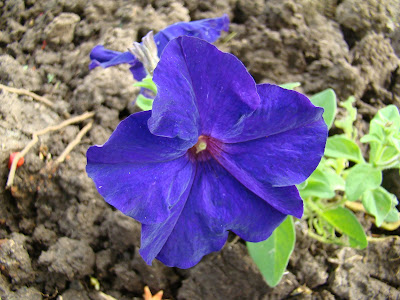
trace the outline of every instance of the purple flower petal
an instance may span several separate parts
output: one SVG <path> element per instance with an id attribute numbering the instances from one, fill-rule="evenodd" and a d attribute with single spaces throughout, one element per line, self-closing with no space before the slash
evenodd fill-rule
<path id="1" fill-rule="evenodd" d="M 147 264 L 151 265 L 152 261 L 159 253 L 163 247 L 171 233 L 174 229 L 185 205 L 190 192 L 192 187 L 195 172 L 193 172 L 191 180 L 186 190 L 182 195 L 175 205 L 171 210 L 170 216 L 164 221 L 160 223 L 154 224 L 144 224 L 142 225 L 140 253 L 143 258 Z M 182 245 L 184 245 L 185 241 L 182 241 Z"/>
<path id="2" fill-rule="evenodd" d="M 96 146 L 90 147 L 87 153 L 87 173 L 93 179 L 99 192 L 105 199 L 109 203 L 125 214 L 145 224 L 163 222 L 169 215 L 172 207 L 188 187 L 194 169 L 192 165 L 184 154 L 182 141 L 154 136 L 148 130 L 146 124 L 151 112 L 141 112 L 133 115 L 121 122 L 108 141 L 102 146 Z"/>
<path id="3" fill-rule="evenodd" d="M 277 134 L 242 143 L 225 144 L 221 153 L 222 159 L 216 158 L 224 165 L 225 161 L 230 160 L 229 164 L 233 164 L 237 165 L 239 173 L 231 173 L 240 177 L 240 173 L 245 172 L 261 183 L 267 183 L 273 186 L 288 186 L 301 183 L 308 178 L 318 165 L 323 155 L 327 136 L 327 131 L 325 123 L 322 117 L 310 124 L 301 127 Z"/>
<path id="4" fill-rule="evenodd" d="M 100 45 L 97 45 L 91 50 L 90 55 L 90 59 L 98 61 L 100 63 L 109 61 L 122 54 L 122 52 L 105 49 L 104 46 Z"/>
<path id="5" fill-rule="evenodd" d="M 188 268 L 198 263 L 203 256 L 211 252 L 221 250 L 228 236 L 227 230 L 231 230 L 246 240 L 256 242 L 267 239 L 273 231 L 284 219 L 285 215 L 276 210 L 243 186 L 215 161 L 211 160 L 197 164 L 196 176 L 187 201 L 183 200 L 175 206 L 168 220 L 162 224 L 146 225 L 142 226 L 142 247 L 140 252 L 148 264 L 156 257 L 168 266 L 176 266 L 182 268 Z M 277 188 L 282 191 L 286 189 Z M 158 245 L 153 248 L 154 244 Z"/>
<path id="6" fill-rule="evenodd" d="M 269 84 L 258 84 L 257 91 L 261 100 L 261 106 L 250 116 L 244 122 L 244 129 L 241 135 L 227 140 L 230 143 L 247 141 L 291 130 L 312 123 L 321 119 L 323 113 L 323 109 L 313 105 L 307 97 L 295 91 L 285 89 L 275 85 Z"/>
<path id="7" fill-rule="evenodd" d="M 221 165 L 241 183 L 250 190 L 268 203 L 276 209 L 285 214 L 292 215 L 298 218 L 301 218 L 303 213 L 303 202 L 296 187 L 295 186 L 279 187 L 274 187 L 268 182 L 258 180 L 262 174 L 249 173 L 241 169 L 239 165 L 232 159 L 226 155 L 217 156 L 216 158 Z M 265 178 L 268 174 L 264 174 Z"/>
<path id="8" fill-rule="evenodd" d="M 133 163 L 138 162 L 142 163 L 153 162 L 163 162 L 175 159 L 184 155 L 190 146 L 187 142 L 177 139 L 166 138 L 155 136 L 149 132 L 147 125 L 147 121 L 151 115 L 150 111 L 133 114 L 128 117 L 119 124 L 109 139 L 104 145 L 100 146 L 91 147 L 88 154 L 92 157 L 107 157 L 108 163 Z"/>
<path id="9" fill-rule="evenodd" d="M 323 155 L 327 136 L 327 128 L 322 116 L 323 110 L 314 106 L 306 97 L 296 92 L 291 91 L 272 85 L 257 85 L 262 101 L 261 106 L 245 122 L 245 128 L 240 136 L 230 139 L 228 143 L 224 144 L 223 149 L 215 158 L 234 176 L 244 185 L 281 212 L 301 218 L 303 209 L 303 203 L 295 190 L 289 198 L 280 197 L 272 198 L 268 197 L 268 191 L 273 187 L 290 186 L 301 183 L 314 171 Z M 234 143 L 238 140 L 246 142 Z"/>
<path id="10" fill-rule="evenodd" d="M 135 61 L 129 69 L 132 74 L 133 74 L 134 78 L 136 81 L 140 81 L 144 79 L 147 75 L 147 73 L 143 65 L 140 61 L 136 60 Z"/>
<path id="11" fill-rule="evenodd" d="M 153 104 L 152 116 L 149 120 L 149 129 L 154 134 L 167 137 L 177 137 L 192 141 L 195 145 L 200 134 L 211 136 L 222 141 L 238 136 L 243 130 L 243 120 L 252 113 L 259 106 L 260 100 L 256 90 L 255 82 L 242 63 L 233 55 L 219 51 L 216 47 L 200 39 L 182 36 L 172 41 L 166 47 L 155 71 L 153 79 L 158 87 L 158 93 Z"/>
<path id="12" fill-rule="evenodd" d="M 105 48 L 101 45 L 96 45 L 92 50 L 90 54 L 91 62 L 89 65 L 89 69 L 91 70 L 99 66 L 106 68 L 120 64 L 126 63 L 131 65 L 130 70 L 136 80 L 139 81 L 146 77 L 147 74 L 144 68 L 142 63 L 136 59 L 134 55 L 128 51 L 126 52 L 122 52 L 110 50 Z"/>
<path id="13" fill-rule="evenodd" d="M 105 48 L 101 45 L 97 45 L 97 46 L 93 48 L 90 54 L 91 60 L 95 62 L 96 66 L 98 66 L 105 68 L 113 66 L 124 63 L 134 64 L 136 59 L 134 55 L 132 55 L 129 51 L 125 52 L 121 52 L 110 50 Z M 93 67 L 91 69 L 95 66 L 92 61 Z"/>
<path id="14" fill-rule="evenodd" d="M 154 38 L 158 49 L 158 53 L 160 57 L 165 47 L 171 40 L 180 36 L 191 36 L 199 38 L 211 43 L 215 42 L 220 36 L 222 31 L 229 31 L 229 17 L 225 14 L 221 17 L 217 18 L 205 19 L 196 21 L 188 22 L 182 22 L 176 23 L 167 27 L 156 34 Z"/>

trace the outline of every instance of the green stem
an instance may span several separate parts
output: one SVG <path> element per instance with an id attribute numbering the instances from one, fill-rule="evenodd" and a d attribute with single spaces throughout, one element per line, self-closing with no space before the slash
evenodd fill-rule
<path id="1" fill-rule="evenodd" d="M 306 201 L 306 203 L 317 215 L 321 215 L 323 211 L 322 210 L 321 208 L 310 199 L 311 200 Z"/>
<path id="2" fill-rule="evenodd" d="M 377 163 L 380 159 L 384 151 L 385 145 L 381 145 L 380 143 L 378 150 L 376 151 L 374 159 L 372 161 L 374 166 L 378 166 L 378 163 Z"/>
<path id="3" fill-rule="evenodd" d="M 310 237 L 323 243 L 334 244 L 340 245 L 342 246 L 346 246 L 346 244 L 338 240 L 336 241 L 328 239 L 324 237 L 318 235 L 313 232 L 309 229 L 307 233 Z"/>

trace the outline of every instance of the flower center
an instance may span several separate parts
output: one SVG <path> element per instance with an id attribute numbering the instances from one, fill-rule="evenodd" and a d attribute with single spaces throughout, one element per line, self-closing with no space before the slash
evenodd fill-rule
<path id="1" fill-rule="evenodd" d="M 188 151 L 189 157 L 193 160 L 200 161 L 204 161 L 208 160 L 213 156 L 217 155 L 220 153 L 222 144 L 221 142 L 211 137 L 207 136 L 201 135 L 198 139 L 197 143 L 191 148 Z"/>
<path id="2" fill-rule="evenodd" d="M 205 137 L 204 136 L 200 136 L 197 143 L 196 143 L 194 147 L 195 147 L 196 153 L 197 154 L 202 151 L 205 150 L 206 150 L 207 146 L 207 142 Z"/>

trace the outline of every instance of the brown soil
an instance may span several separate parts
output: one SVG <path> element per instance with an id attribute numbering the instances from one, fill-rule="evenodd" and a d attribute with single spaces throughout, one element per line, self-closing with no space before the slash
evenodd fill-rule
<path id="1" fill-rule="evenodd" d="M 138 91 L 126 66 L 88 71 L 90 49 L 100 43 L 111 49 L 123 51 L 150 30 L 159 30 L 171 23 L 218 16 L 227 13 L 232 21 L 231 30 L 238 33 L 234 38 L 219 47 L 240 57 L 257 82 L 283 83 L 301 81 L 303 93 L 311 94 L 330 87 L 336 91 L 340 100 L 355 95 L 360 115 L 356 126 L 365 132 L 367 124 L 377 109 L 389 104 L 400 105 L 400 0 L 267 0 L 212 0 L 206 1 L 184 0 L 140 0 L 136 1 L 112 0 L 0 0 L 0 83 L 34 92 L 52 100 L 55 106 L 50 108 L 27 97 L 4 91 L 0 91 L 0 299 L 107 299 L 107 295 L 120 299 L 140 299 L 146 284 L 154 292 L 163 288 L 167 299 L 400 299 L 400 244 L 399 231 L 392 233 L 379 231 L 380 236 L 394 235 L 372 241 L 365 251 L 323 245 L 306 237 L 303 222 L 297 221 L 297 244 L 282 282 L 274 289 L 268 287 L 252 262 L 242 241 L 228 243 L 221 252 L 208 255 L 196 266 L 188 270 L 169 268 L 156 261 L 152 266 L 147 266 L 138 254 L 140 243 L 140 224 L 109 207 L 96 191 L 94 185 L 85 173 L 86 151 L 90 145 L 104 143 L 120 120 L 136 110 L 132 103 Z M 9 171 L 7 167 L 9 154 L 22 149 L 32 139 L 32 133 L 86 111 L 95 111 L 94 126 L 60 166 L 53 163 L 88 121 L 66 127 L 59 131 L 43 135 L 25 158 L 25 164 L 18 169 L 12 190 L 4 189 Z M 398 172 L 388 172 L 385 176 L 385 186 L 400 199 L 400 182 Z M 364 215 L 359 215 L 369 233 L 377 231 Z M 101 293 L 90 284 L 90 276 L 99 280 Z"/>

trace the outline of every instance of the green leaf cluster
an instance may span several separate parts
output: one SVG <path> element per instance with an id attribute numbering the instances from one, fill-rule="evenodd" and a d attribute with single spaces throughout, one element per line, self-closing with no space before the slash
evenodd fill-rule
<path id="1" fill-rule="evenodd" d="M 397 107 L 393 105 L 389 105 L 379 111 L 371 121 L 369 133 L 361 138 L 361 143 L 369 143 L 370 147 L 369 162 L 381 170 L 392 168 L 396 168 L 400 169 L 400 116 Z"/>
<path id="2" fill-rule="evenodd" d="M 346 112 L 339 118 L 335 119 L 337 110 L 336 95 L 332 89 L 328 89 L 309 98 L 313 104 L 324 108 L 323 118 L 329 129 L 333 124 L 344 132 L 328 138 L 324 156 L 316 169 L 306 181 L 298 185 L 299 192 L 305 203 L 305 210 L 304 217 L 308 224 L 308 235 L 322 242 L 330 243 L 362 249 L 367 247 L 367 237 L 362 226 L 353 212 L 348 208 L 352 202 L 359 202 L 367 213 L 375 217 L 375 222 L 378 227 L 399 221 L 399 213 L 396 208 L 398 201 L 395 196 L 382 187 L 382 171 L 391 168 L 400 168 L 400 118 L 398 109 L 393 104 L 378 111 L 375 117 L 371 120 L 369 133 L 358 140 L 359 133 L 354 125 L 358 113 L 354 106 L 355 98 L 351 97 L 339 104 Z M 278 284 L 283 275 L 294 246 L 295 240 L 293 217 L 288 217 L 274 232 L 268 240 L 258 243 L 247 243 L 248 251 L 269 285 L 274 286 Z M 367 161 L 363 156 L 359 143 L 369 143 L 369 156 Z M 296 82 L 280 86 L 291 90 L 300 84 Z"/>
<path id="3" fill-rule="evenodd" d="M 382 170 L 389 168 L 399 168 L 400 163 L 399 138 L 400 119 L 398 110 L 395 106 L 391 105 L 378 111 L 375 117 L 371 120 L 369 133 L 361 138 L 361 142 L 370 144 L 370 153 L 368 161 L 364 159 L 357 140 L 358 133 L 356 128 L 353 124 L 357 117 L 357 110 L 353 105 L 355 101 L 354 97 L 350 97 L 340 105 L 345 108 L 346 114 L 334 122 L 337 127 L 343 130 L 343 134 L 331 136 L 327 141 L 324 157 L 315 171 L 304 183 L 298 186 L 301 196 L 305 201 L 306 211 L 305 216 L 308 220 L 311 236 L 324 242 L 333 243 L 361 248 L 366 247 L 366 236 L 361 226 L 351 211 L 346 208 L 346 203 L 354 201 L 361 201 L 366 212 L 375 217 L 375 223 L 379 227 L 386 223 L 399 221 L 399 213 L 396 208 L 398 201 L 395 196 L 382 187 Z M 331 218 L 335 213 L 335 223 Z"/>

